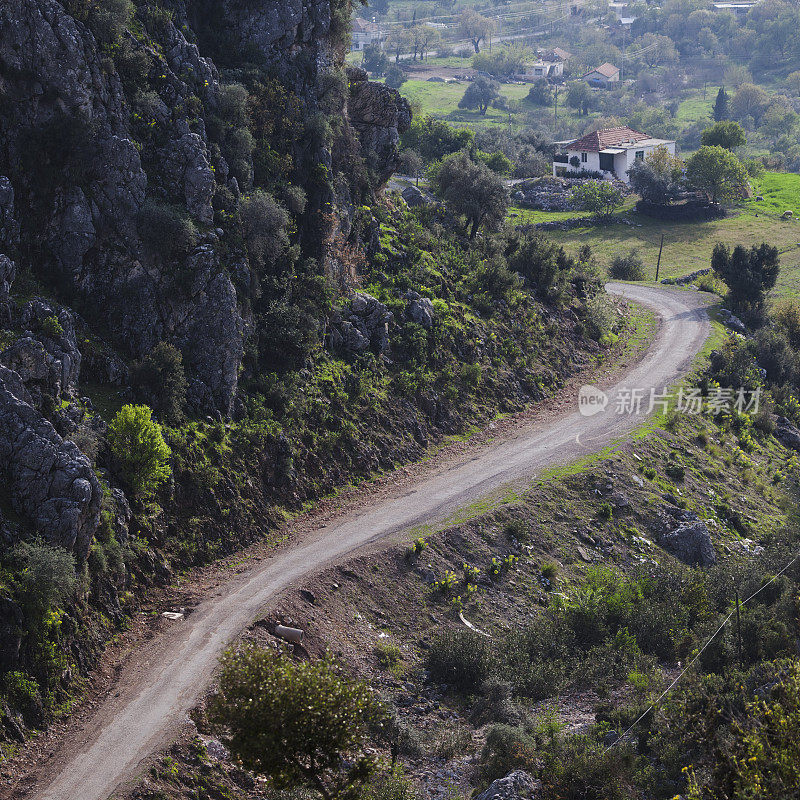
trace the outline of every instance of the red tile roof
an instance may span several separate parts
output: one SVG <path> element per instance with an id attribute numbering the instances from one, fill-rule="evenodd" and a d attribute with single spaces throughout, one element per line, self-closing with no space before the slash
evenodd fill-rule
<path id="1" fill-rule="evenodd" d="M 626 126 L 597 130 L 586 135 L 568 145 L 568 149 L 575 150 L 597 152 L 609 147 L 613 147 L 625 143 L 635 142 L 651 138 L 646 134 L 636 131 Z"/>
<path id="2" fill-rule="evenodd" d="M 620 69 L 611 64 L 607 62 L 592 70 L 588 74 L 596 72 L 608 78 L 610 78 L 619 73 Z"/>

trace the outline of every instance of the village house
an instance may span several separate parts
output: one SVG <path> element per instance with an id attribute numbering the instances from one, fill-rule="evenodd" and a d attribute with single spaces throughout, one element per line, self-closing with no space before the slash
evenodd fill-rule
<path id="1" fill-rule="evenodd" d="M 352 27 L 352 51 L 362 51 L 368 46 L 374 43 L 381 43 L 383 40 L 383 33 L 379 25 L 362 18 L 355 18 Z"/>
<path id="2" fill-rule="evenodd" d="M 554 156 L 553 175 L 569 176 L 570 173 L 590 172 L 599 173 L 608 178 L 614 177 L 626 183 L 629 181 L 628 171 L 636 160 L 643 160 L 656 148 L 662 145 L 674 156 L 676 145 L 675 141 L 652 138 L 647 134 L 623 126 L 619 127 L 597 130 L 577 140 L 556 143 L 556 152 Z"/>
<path id="3" fill-rule="evenodd" d="M 618 82 L 620 78 L 620 69 L 609 63 L 605 63 L 585 74 L 582 78 L 592 86 L 606 88 L 612 83 Z"/>
<path id="4" fill-rule="evenodd" d="M 564 66 L 563 61 L 538 59 L 537 61 L 526 64 L 524 72 L 516 77 L 522 80 L 536 80 L 559 77 L 563 76 Z"/>

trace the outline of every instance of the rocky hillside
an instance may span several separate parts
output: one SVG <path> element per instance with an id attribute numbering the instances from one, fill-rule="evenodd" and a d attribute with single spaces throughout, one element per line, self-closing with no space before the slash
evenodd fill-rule
<path id="1" fill-rule="evenodd" d="M 64 705 L 104 642 L 127 618 L 144 588 L 273 531 L 277 520 L 341 486 L 422 456 L 429 444 L 500 411 L 516 410 L 556 389 L 569 372 L 602 356 L 621 319 L 595 297 L 598 284 L 588 255 L 576 263 L 542 240 L 503 233 L 468 243 L 443 208 L 415 208 L 382 195 L 412 113 L 397 92 L 343 67 L 351 12 L 348 0 L 8 0 L 0 5 L 0 600 L 0 739 L 11 741 Z M 506 253 L 531 253 L 549 283 L 537 287 L 506 266 Z"/>

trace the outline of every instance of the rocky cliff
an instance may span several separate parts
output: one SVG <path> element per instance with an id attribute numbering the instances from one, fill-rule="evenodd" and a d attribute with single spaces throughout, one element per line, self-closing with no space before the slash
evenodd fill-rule
<path id="1" fill-rule="evenodd" d="M 75 398 L 82 360 L 71 307 L 79 312 L 82 329 L 101 336 L 108 346 L 84 360 L 84 379 L 119 385 L 127 373 L 125 362 L 146 357 L 160 341 L 179 349 L 188 380 L 188 404 L 193 413 L 229 417 L 234 411 L 246 348 L 262 366 L 270 355 L 259 352 L 264 313 L 287 295 L 283 267 L 306 259 L 305 270 L 321 276 L 339 270 L 334 249 L 350 236 L 354 207 L 389 178 L 394 163 L 398 133 L 411 122 L 408 106 L 394 91 L 370 85 L 360 72 L 349 80 L 342 67 L 350 4 L 325 0 L 251 0 L 89 3 L 84 0 L 9 0 L 0 6 L 0 325 L 15 333 L 2 346 L 0 448 L 12 482 L 14 503 L 52 538 L 84 556 L 97 518 L 99 485 L 87 466 L 52 427 L 53 408 Z M 250 240 L 243 233 L 243 208 L 262 208 L 249 200 L 257 193 L 277 216 L 277 245 L 268 257 L 256 240 L 270 220 L 257 216 Z M 35 301 L 11 303 L 11 287 L 21 274 Z M 60 332 L 46 331 L 51 316 Z M 224 78 L 211 56 L 221 60 Z"/>

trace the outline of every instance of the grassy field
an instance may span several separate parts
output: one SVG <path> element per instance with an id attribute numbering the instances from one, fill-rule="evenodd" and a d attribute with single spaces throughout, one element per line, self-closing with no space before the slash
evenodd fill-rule
<path id="1" fill-rule="evenodd" d="M 654 278 L 662 233 L 664 241 L 659 277 L 680 276 L 709 266 L 712 251 L 717 241 L 732 246 L 741 243 L 749 245 L 764 242 L 777 246 L 781 254 L 782 270 L 773 295 L 774 299 L 800 294 L 800 223 L 799 219 L 785 220 L 779 217 L 788 208 L 800 216 L 800 174 L 767 173 L 753 184 L 754 194 L 764 195 L 764 202 L 750 200 L 733 209 L 729 218 L 701 223 L 667 222 L 638 215 L 632 210 L 623 211 L 618 215 L 630 221 L 631 225 L 616 224 L 605 227 L 584 227 L 566 231 L 553 231 L 549 235 L 573 254 L 584 244 L 590 245 L 602 267 L 608 267 L 614 255 L 627 253 L 632 247 L 638 249 L 650 276 Z M 538 222 L 575 216 L 563 213 L 525 212 L 530 218 L 516 217 L 517 221 Z"/>
<path id="2" fill-rule="evenodd" d="M 684 100 L 679 106 L 675 116 L 676 120 L 686 125 L 698 122 L 706 123 L 710 123 L 712 117 L 713 105 L 716 95 L 718 91 L 718 87 L 707 87 L 705 100 L 703 100 L 702 91 L 698 91 L 697 95 Z"/>
<path id="3" fill-rule="evenodd" d="M 508 113 L 489 107 L 484 117 L 477 111 L 460 110 L 458 104 L 469 84 L 464 82 L 443 83 L 412 79 L 405 82 L 399 91 L 411 102 L 418 103 L 426 113 L 453 123 L 467 124 L 471 127 L 495 123 L 508 124 Z M 527 95 L 530 87 L 526 84 L 502 84 L 499 91 L 510 100 L 523 100 Z"/>

